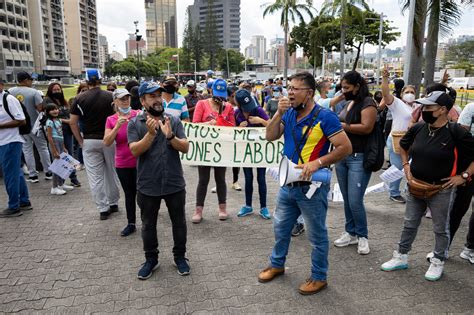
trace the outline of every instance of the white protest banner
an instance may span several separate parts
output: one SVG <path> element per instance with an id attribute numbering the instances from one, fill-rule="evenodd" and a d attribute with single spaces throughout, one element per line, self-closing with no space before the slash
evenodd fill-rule
<path id="1" fill-rule="evenodd" d="M 205 124 L 183 123 L 186 136 L 189 142 L 189 151 L 186 153 L 181 153 L 181 160 L 183 164 L 188 165 L 220 166 L 227 167 L 276 167 L 279 165 L 283 148 L 283 139 L 270 142 L 265 140 L 265 128 L 248 128 L 213 126 Z"/>
<path id="2" fill-rule="evenodd" d="M 60 154 L 60 158 L 58 159 L 54 159 L 53 163 L 50 165 L 49 169 L 50 171 L 64 179 L 67 179 L 74 170 L 76 166 L 80 164 L 81 163 L 68 154 L 64 152 Z"/>

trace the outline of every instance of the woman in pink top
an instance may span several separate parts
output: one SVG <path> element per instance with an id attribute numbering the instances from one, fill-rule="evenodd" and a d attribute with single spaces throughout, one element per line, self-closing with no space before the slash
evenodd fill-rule
<path id="1" fill-rule="evenodd" d="M 202 123 L 220 126 L 235 126 L 234 111 L 232 105 L 226 102 L 227 96 L 227 83 L 222 79 L 216 79 L 212 86 L 212 98 L 198 101 L 196 105 L 193 117 L 193 123 Z M 196 195 L 196 207 L 195 212 L 192 218 L 192 223 L 200 223 L 202 220 L 202 214 L 210 176 L 210 166 L 198 166 L 198 172 L 199 178 Z M 220 220 L 225 220 L 229 217 L 226 211 L 226 184 L 225 177 L 226 167 L 213 167 L 219 206 L 219 213 L 218 215 Z"/>
<path id="2" fill-rule="evenodd" d="M 136 167 L 136 159 L 132 154 L 128 146 L 127 133 L 127 129 L 128 121 L 137 115 L 139 111 L 130 109 L 130 93 L 125 89 L 116 89 L 113 94 L 113 98 L 116 109 L 116 113 L 108 117 L 106 123 L 106 127 L 103 141 L 106 146 L 112 145 L 115 140 L 116 146 L 115 163 L 116 171 L 125 195 L 125 203 L 128 223 L 121 233 L 122 236 L 127 236 L 136 231 Z"/>

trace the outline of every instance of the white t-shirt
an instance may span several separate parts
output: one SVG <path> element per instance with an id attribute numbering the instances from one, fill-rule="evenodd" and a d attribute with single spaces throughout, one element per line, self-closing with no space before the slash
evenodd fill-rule
<path id="1" fill-rule="evenodd" d="M 413 110 L 413 108 L 398 98 L 394 96 L 393 104 L 387 105 L 389 109 L 392 114 L 392 131 L 407 131 Z"/>
<path id="2" fill-rule="evenodd" d="M 474 103 L 468 103 L 464 108 L 457 122 L 462 125 L 469 126 L 471 126 L 471 130 L 470 131 L 474 136 L 474 123 L 471 125 L 473 117 L 474 117 Z"/>
<path id="3" fill-rule="evenodd" d="M 0 128 L 0 146 L 2 146 L 14 142 L 19 142 L 23 143 L 25 142 L 23 138 L 19 133 L 19 127 L 15 127 L 13 128 Z M 25 120 L 25 117 L 21 108 L 19 101 L 12 95 L 8 95 L 7 98 L 8 106 L 10 112 L 16 120 Z M 0 124 L 3 124 L 12 121 L 12 119 L 5 110 L 3 102 L 3 98 L 5 91 L 0 94 Z"/>

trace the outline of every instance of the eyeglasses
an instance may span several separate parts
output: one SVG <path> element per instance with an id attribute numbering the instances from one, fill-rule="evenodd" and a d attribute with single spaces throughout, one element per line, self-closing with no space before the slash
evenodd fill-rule
<path id="1" fill-rule="evenodd" d="M 290 91 L 296 91 L 294 92 L 306 90 L 311 90 L 311 88 L 297 88 L 292 86 L 288 86 L 287 90 Z"/>

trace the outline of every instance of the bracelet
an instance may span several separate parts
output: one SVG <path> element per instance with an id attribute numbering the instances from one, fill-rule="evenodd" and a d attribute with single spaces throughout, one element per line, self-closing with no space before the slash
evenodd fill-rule
<path id="1" fill-rule="evenodd" d="M 319 158 L 318 161 L 320 165 L 320 167 L 323 167 L 323 164 Z"/>
<path id="2" fill-rule="evenodd" d="M 165 138 L 169 141 L 170 141 L 174 139 L 175 138 L 175 134 L 173 132 L 169 138 Z"/>

